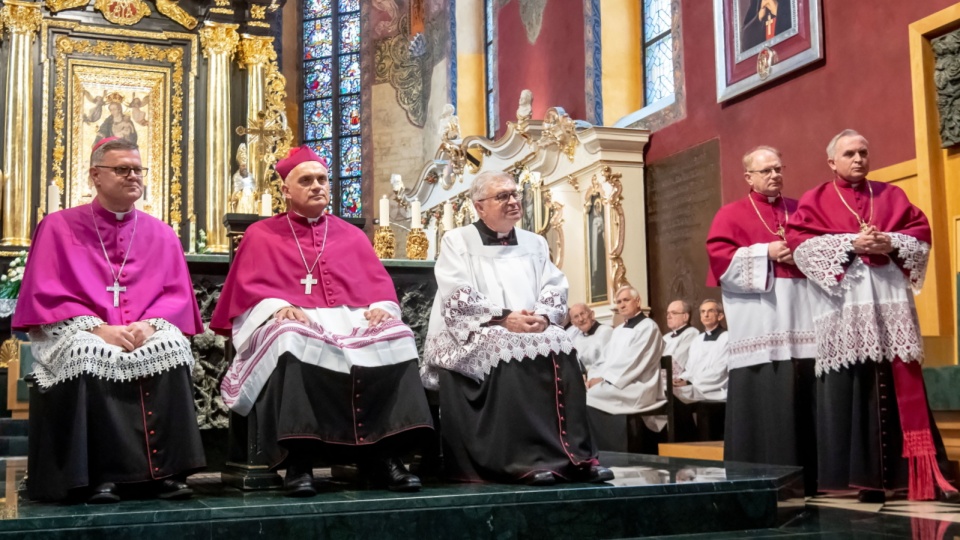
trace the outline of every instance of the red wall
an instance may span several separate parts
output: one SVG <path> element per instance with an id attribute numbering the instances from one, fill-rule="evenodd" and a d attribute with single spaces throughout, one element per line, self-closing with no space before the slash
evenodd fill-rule
<path id="1" fill-rule="evenodd" d="M 831 137 L 843 129 L 852 128 L 862 133 L 871 143 L 871 168 L 877 169 L 915 158 L 912 100 L 907 25 L 955 3 L 955 0 L 826 0 L 822 1 L 825 59 L 734 102 L 716 103 L 716 88 L 712 9 L 700 9 L 703 0 L 683 1 L 682 18 L 687 118 L 652 134 L 645 161 L 651 163 L 712 138 L 720 138 L 724 203 L 743 196 L 746 191 L 740 160 L 743 152 L 761 143 L 781 149 L 785 166 L 785 194 L 796 197 L 831 176 L 824 151 Z"/>
<path id="2" fill-rule="evenodd" d="M 547 108 L 560 105 L 575 119 L 586 118 L 585 93 L 585 46 L 583 1 L 553 0 L 546 3 L 541 30 L 535 43 L 531 45 L 520 17 L 519 1 L 510 2 L 497 13 L 497 85 L 500 125 L 498 135 L 503 133 L 507 121 L 515 121 L 519 97 L 522 89 L 530 89 L 534 95 L 533 118 L 542 119 Z"/>

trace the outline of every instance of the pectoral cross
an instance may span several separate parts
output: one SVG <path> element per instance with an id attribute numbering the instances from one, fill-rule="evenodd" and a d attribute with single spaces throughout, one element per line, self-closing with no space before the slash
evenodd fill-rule
<path id="1" fill-rule="evenodd" d="M 116 279 L 112 287 L 108 286 L 106 290 L 113 293 L 113 307 L 119 307 L 119 292 L 124 292 L 128 289 L 125 286 L 121 287 Z"/>
<path id="2" fill-rule="evenodd" d="M 305 289 L 304 294 L 310 295 L 312 290 L 312 286 L 319 282 L 313 277 L 311 273 L 307 273 L 305 278 L 299 281 L 304 285 Z"/>

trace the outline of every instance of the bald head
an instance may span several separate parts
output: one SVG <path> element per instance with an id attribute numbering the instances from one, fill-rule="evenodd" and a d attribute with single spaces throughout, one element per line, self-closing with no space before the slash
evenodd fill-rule
<path id="1" fill-rule="evenodd" d="M 572 305 L 569 312 L 571 323 L 583 332 L 587 332 L 593 325 L 595 321 L 595 312 L 583 303 L 579 303 Z"/>

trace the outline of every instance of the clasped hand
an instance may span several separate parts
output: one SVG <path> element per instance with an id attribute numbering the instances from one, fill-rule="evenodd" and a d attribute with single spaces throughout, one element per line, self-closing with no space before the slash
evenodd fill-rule
<path id="1" fill-rule="evenodd" d="M 779 241 L 768 243 L 768 258 L 777 262 L 788 264 L 795 264 L 791 250 L 783 240 L 779 240 Z"/>
<path id="2" fill-rule="evenodd" d="M 155 332 L 155 328 L 150 324 L 143 321 L 139 321 L 126 326 L 116 325 L 109 325 L 103 324 L 89 331 L 104 340 L 106 343 L 123 348 L 127 352 L 131 352 L 135 349 L 143 345 Z"/>
<path id="3" fill-rule="evenodd" d="M 540 333 L 545 331 L 549 324 L 544 316 L 535 314 L 531 311 L 526 310 L 512 311 L 500 324 L 510 332 L 519 333 Z"/>
<path id="4" fill-rule="evenodd" d="M 890 236 L 879 231 L 876 227 L 871 225 L 868 229 L 860 233 L 852 242 L 855 253 L 860 254 L 890 254 L 893 250 L 892 240 Z"/>
<path id="5" fill-rule="evenodd" d="M 279 322 L 286 320 L 294 320 L 304 324 L 309 324 L 309 320 L 305 312 L 300 308 L 293 306 L 287 306 L 278 310 L 274 315 L 276 321 Z M 368 323 L 372 327 L 394 318 L 391 314 L 384 310 L 379 308 L 374 308 L 364 312 L 364 316 Z"/>

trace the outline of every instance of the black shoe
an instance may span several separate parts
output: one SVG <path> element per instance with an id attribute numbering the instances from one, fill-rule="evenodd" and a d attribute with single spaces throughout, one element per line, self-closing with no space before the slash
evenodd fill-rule
<path id="1" fill-rule="evenodd" d="M 885 491 L 873 489 L 864 489 L 859 491 L 858 496 L 859 502 L 866 503 L 885 503 L 886 499 Z"/>
<path id="2" fill-rule="evenodd" d="M 938 497 L 938 501 L 949 504 L 960 504 L 960 492 L 956 491 L 952 491 L 948 492 L 941 490 Z"/>
<path id="3" fill-rule="evenodd" d="M 605 467 L 597 465 L 594 465 L 589 468 L 586 481 L 593 483 L 600 483 L 613 480 L 615 476 L 612 470 Z"/>
<path id="4" fill-rule="evenodd" d="M 193 490 L 183 481 L 171 478 L 160 481 L 159 488 L 158 497 L 162 499 L 180 500 L 190 498 L 193 494 Z"/>
<path id="5" fill-rule="evenodd" d="M 392 491 L 403 492 L 412 492 L 419 491 L 422 486 L 420 478 L 408 471 L 400 459 L 396 458 L 387 458 L 381 462 L 377 468 L 378 472 L 376 480 L 380 482 L 385 483 L 387 488 Z"/>
<path id="6" fill-rule="evenodd" d="M 313 484 L 314 479 L 312 472 L 298 472 L 292 467 L 287 469 L 285 484 L 286 495 L 292 497 L 310 497 L 315 496 L 317 492 Z"/>
<path id="7" fill-rule="evenodd" d="M 88 503 L 93 504 L 107 504 L 119 502 L 120 498 L 117 492 L 117 486 L 111 482 L 107 482 L 99 485 L 94 488 L 91 495 L 87 500 Z"/>
<path id="8" fill-rule="evenodd" d="M 533 486 L 551 486 L 556 483 L 556 479 L 553 473 L 549 471 L 540 471 L 524 478 L 525 484 Z"/>

